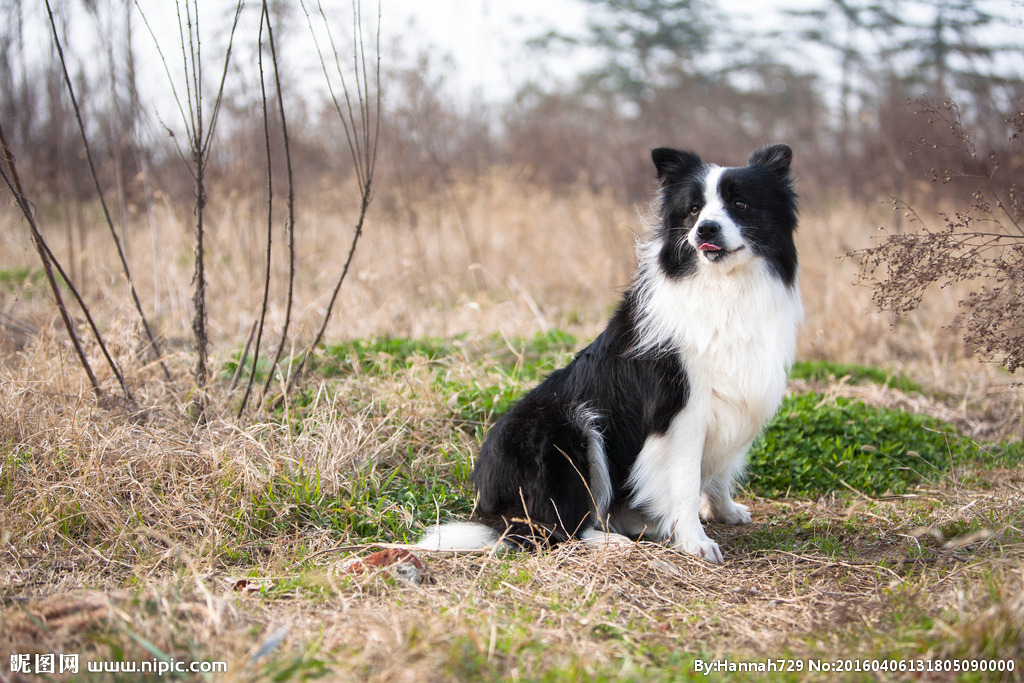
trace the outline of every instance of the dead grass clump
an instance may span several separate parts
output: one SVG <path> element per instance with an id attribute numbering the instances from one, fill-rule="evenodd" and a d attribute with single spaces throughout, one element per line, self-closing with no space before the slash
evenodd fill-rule
<path id="1" fill-rule="evenodd" d="M 77 369 L 39 373 L 39 355 L 63 356 L 64 350 L 54 343 L 42 343 L 1 366 L 0 411 L 4 414 L 0 466 L 0 488 L 4 496 L 0 520 L 6 536 L 0 550 L 12 563 L 0 581 L 7 590 L 34 585 L 44 586 L 73 566 L 77 579 L 83 569 L 104 565 L 103 584 L 116 585 L 133 575 L 162 571 L 168 548 L 181 543 L 217 567 L 238 553 L 275 551 L 265 538 L 276 529 L 292 529 L 289 544 L 313 542 L 299 534 L 307 510 L 360 489 L 372 479 L 378 483 L 416 458 L 421 472 L 440 462 L 429 441 L 449 432 L 447 452 L 467 447 L 469 436 L 431 412 L 439 394 L 423 390 L 418 400 L 403 393 L 424 373 L 414 368 L 403 378 L 351 381 L 338 393 L 313 389 L 311 400 L 291 417 L 288 405 L 283 419 L 242 426 L 226 418 L 212 418 L 198 426 L 158 395 L 138 412 L 102 408 L 88 398 L 86 386 L 71 386 Z M 230 411 L 230 402 L 221 400 L 220 409 Z"/>
<path id="2" fill-rule="evenodd" d="M 161 662 L 227 662 L 228 671 L 245 672 L 246 651 L 251 645 L 245 637 L 245 629 L 249 623 L 235 608 L 226 595 L 215 595 L 200 585 L 198 591 L 162 584 L 133 591 L 57 591 L 41 599 L 18 600 L 0 615 L 0 651 L 21 654 L 78 654 L 78 676 L 60 675 L 55 680 L 118 680 L 118 676 L 90 674 L 89 664 L 116 663 L 118 659 L 136 667 L 135 671 L 158 671 Z M 217 654 L 203 653 L 203 643 L 231 643 Z M 26 681 L 39 679 L 36 669 L 31 669 L 32 675 L 13 674 L 9 680 Z M 111 644 L 119 651 L 120 658 L 113 656 Z M 58 664 L 53 673 L 62 673 Z"/>
<path id="3" fill-rule="evenodd" d="M 940 656 L 972 660 L 995 659 L 1024 661 L 1024 580 L 1020 571 L 1011 572 L 1005 578 L 1006 583 L 998 587 L 986 587 L 987 594 L 973 601 L 991 605 L 979 611 L 959 605 L 958 620 L 951 623 L 940 622 L 935 628 L 935 635 L 945 641 Z M 978 587 L 964 586 L 966 590 L 978 590 Z"/>

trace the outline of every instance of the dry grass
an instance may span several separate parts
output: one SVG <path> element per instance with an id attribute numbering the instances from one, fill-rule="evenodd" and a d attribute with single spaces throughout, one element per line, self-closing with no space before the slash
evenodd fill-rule
<path id="1" fill-rule="evenodd" d="M 499 173 L 438 199 L 380 197 L 328 338 L 465 334 L 463 352 L 436 362 L 421 359 L 390 377 L 355 374 L 311 387 L 308 404 L 240 422 L 231 417 L 237 397 L 220 384 L 211 389 L 211 419 L 199 426 L 188 416 L 188 216 L 157 206 L 155 241 L 145 216 L 137 215 L 129 242 L 142 296 L 176 351 L 172 384 L 138 356 L 138 335 L 100 231 L 85 230 L 76 265 L 143 408 L 132 415 L 96 404 L 52 322 L 53 312 L 30 278 L 0 287 L 0 567 L 0 681 L 19 680 L 7 667 L 9 653 L 79 653 L 82 660 L 149 661 L 162 654 L 181 660 L 229 662 L 217 680 L 279 680 L 323 675 L 339 680 L 675 680 L 691 675 L 696 659 L 1016 657 L 1018 681 L 1024 649 L 1022 469 L 962 470 L 907 496 L 879 500 L 848 493 L 817 500 L 754 500 L 755 523 L 741 529 L 714 527 L 729 561 L 717 568 L 655 544 L 599 551 L 570 545 L 543 555 L 424 557 L 428 583 L 412 586 L 386 573 L 348 576 L 341 569 L 368 528 L 396 529 L 433 516 L 429 497 L 380 496 L 393 477 L 457 487 L 478 440 L 475 430 L 456 419 L 455 399 L 435 383 L 437 366 L 466 386 L 493 386 L 496 375 L 473 341 L 496 332 L 510 339 L 553 327 L 594 335 L 631 270 L 636 209 L 584 190 L 556 196 Z M 800 356 L 886 366 L 927 386 L 924 396 L 840 383 L 818 388 L 901 409 L 932 413 L 979 437 L 1002 438 L 1020 428 L 1021 392 L 1004 373 L 967 359 L 946 324 L 956 295 L 945 292 L 927 302 L 919 315 L 896 325 L 870 308 L 870 292 L 850 286 L 855 268 L 839 259 L 888 219 L 884 207 L 806 206 L 800 236 L 807 318 Z M 251 202 L 230 197 L 212 206 L 210 310 L 216 357 L 222 362 L 240 346 L 259 302 L 261 218 Z M 300 213 L 299 328 L 306 339 L 318 320 L 355 212 L 335 196 L 326 194 L 308 214 Z M 16 219 L 8 212 L 0 241 L 0 272 L 33 264 Z M 273 326 L 284 317 L 279 305 L 270 312 Z"/>
<path id="2" fill-rule="evenodd" d="M 510 334 L 529 334 L 544 326 L 561 327 L 583 315 L 595 326 L 632 270 L 632 246 L 637 223 L 635 209 L 581 188 L 564 195 L 517 184 L 515 177 L 496 172 L 475 182 L 459 185 L 443 196 L 411 199 L 387 195 L 377 199 L 327 338 L 358 337 L 387 334 L 410 337 L 500 331 Z M 240 346 L 260 304 L 265 253 L 266 209 L 255 200 L 229 195 L 212 198 L 209 208 L 209 303 L 213 342 L 229 348 Z M 134 211 L 127 241 L 140 295 L 165 335 L 177 340 L 187 339 L 192 255 L 191 213 L 161 202 L 153 207 L 152 225 L 141 208 Z M 304 342 L 318 323 L 349 244 L 357 207 L 348 204 L 344 189 L 299 198 L 297 225 L 297 314 Z M 64 257 L 93 302 L 103 302 L 109 316 L 133 320 L 126 302 L 115 301 L 124 288 L 107 236 L 87 215 L 66 229 L 72 235 L 65 241 L 60 219 L 50 224 L 55 251 L 61 256 L 68 240 L 74 244 L 74 257 Z M 0 238 L 0 269 L 34 265 L 26 233 L 9 206 Z M 4 301 L 4 314 L 38 325 L 53 314 L 14 294 Z M 282 323 L 286 264 L 283 254 L 275 253 L 273 266 L 276 294 L 268 321 L 273 330 Z M 582 259 L 577 249 L 586 244 Z"/>
<path id="3" fill-rule="evenodd" d="M 628 206 L 582 187 L 560 194 L 520 183 L 512 171 L 496 171 L 475 181 L 458 184 L 442 195 L 419 195 L 414 189 L 381 195 L 371 209 L 370 223 L 327 336 L 331 339 L 388 335 L 411 337 L 493 333 L 528 336 L 547 327 L 573 328 L 585 336 L 598 332 L 617 293 L 634 268 L 633 244 L 647 206 Z M 912 370 L 916 378 L 948 384 L 950 367 L 965 357 L 955 331 L 947 328 L 960 292 L 945 290 L 927 299 L 918 314 L 898 323 L 871 307 L 869 289 L 852 285 L 857 268 L 842 257 L 848 250 L 868 244 L 878 227 L 898 221 L 890 206 L 817 203 L 805 201 L 799 236 L 807 319 L 800 347 L 801 358 L 828 358 Z M 239 347 L 258 309 L 263 273 L 265 222 L 259 202 L 230 193 L 212 197 L 208 211 L 211 225 L 209 303 L 214 345 L 222 352 Z M 140 206 L 131 212 L 127 243 L 142 299 L 164 335 L 182 345 L 188 337 L 191 260 L 191 213 L 158 201 L 149 214 Z M 311 189 L 299 196 L 297 306 L 300 344 L 318 323 L 348 242 L 355 212 L 350 193 Z M 91 301 L 99 304 L 108 323 L 134 319 L 107 236 L 88 207 L 68 217 L 57 207 L 43 225 Z M 48 324 L 54 312 L 16 284 L 7 286 L 3 302 L 5 337 L 21 337 L 18 323 L 32 329 Z M 9 206 L 0 243 L 0 270 L 35 265 L 26 232 Z M 274 263 L 275 291 L 269 321 L 272 331 L 283 322 L 284 257 L 277 253 Z M 961 374 L 985 372 L 971 362 Z"/>
<path id="4" fill-rule="evenodd" d="M 568 545 L 546 555 L 426 557 L 427 584 L 411 585 L 382 574 L 353 578 L 339 572 L 349 553 L 323 552 L 306 561 L 296 559 L 294 539 L 281 539 L 286 547 L 254 561 L 227 565 L 195 545 L 197 533 L 151 534 L 149 558 L 123 562 L 80 547 L 75 553 L 65 538 L 37 551 L 19 542 L 4 547 L 5 564 L 21 568 L 6 580 L 2 651 L 77 652 L 85 659 L 106 659 L 113 642 L 127 661 L 150 661 L 149 642 L 177 659 L 228 661 L 229 674 L 219 680 L 269 680 L 292 666 L 297 675 L 325 671 L 340 680 L 536 679 L 552 672 L 556 678 L 588 680 L 597 675 L 630 680 L 673 679 L 692 671 L 691 657 L 738 660 L 789 657 L 830 661 L 835 658 L 1019 657 L 1024 641 L 1021 607 L 1021 472 L 993 472 L 973 485 L 951 484 L 898 500 L 754 501 L 755 523 L 744 530 L 713 528 L 730 561 L 718 568 L 655 544 L 600 551 Z M 235 588 L 239 573 L 251 573 L 260 590 L 241 594 Z M 947 540 L 942 530 L 970 528 L 980 522 L 991 535 L 968 532 Z M 308 547 L 329 550 L 334 540 L 309 538 Z"/>

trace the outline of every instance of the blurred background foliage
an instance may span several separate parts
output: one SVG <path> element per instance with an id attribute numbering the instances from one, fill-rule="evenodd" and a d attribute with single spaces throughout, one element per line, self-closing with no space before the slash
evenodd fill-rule
<path id="1" fill-rule="evenodd" d="M 788 10 L 785 1 L 738 13 L 709 0 L 582 0 L 587 19 L 577 32 L 553 25 L 528 41 L 530 58 L 540 64 L 569 60 L 582 65 L 573 82 L 538 77 L 519 84 L 513 97 L 497 102 L 454 96 L 450 87 L 459 67 L 447 55 L 445 46 L 424 45 L 387 27 L 393 1 L 381 5 L 384 55 L 382 169 L 376 195 L 386 209 L 399 210 L 411 191 L 436 192 L 498 166 L 514 169 L 523 180 L 554 186 L 581 182 L 631 201 L 642 198 L 649 187 L 647 149 L 664 144 L 692 148 L 716 160 L 738 164 L 757 144 L 784 139 L 795 147 L 804 191 L 863 200 L 897 195 L 910 202 L 939 193 L 950 168 L 969 174 L 985 173 L 988 151 L 998 153 L 1008 174 L 1020 170 L 1022 159 L 1009 146 L 1006 121 L 1020 109 L 1024 88 L 1020 3 L 976 0 L 816 0 Z M 154 42 L 141 18 L 148 6 L 127 0 L 69 0 L 54 6 L 64 32 L 95 34 L 74 56 L 73 74 L 106 186 L 117 188 L 123 207 L 142 205 L 156 191 L 191 199 L 169 113 L 141 98 L 165 77 L 159 65 L 139 58 Z M 75 123 L 52 46 L 36 39 L 46 17 L 34 1 L 0 0 L 0 111 L 15 149 L 32 150 L 19 161 L 31 195 L 68 200 L 88 198 L 92 189 Z M 327 93 L 305 85 L 297 57 L 310 48 L 305 4 L 273 2 L 283 72 L 296 75 L 283 86 L 288 105 L 302 124 L 291 127 L 292 153 L 301 184 L 314 187 L 337 182 L 352 173 Z M 250 170 L 263 153 L 255 40 L 238 45 L 212 169 L 217 181 L 241 192 L 260 193 L 264 180 Z M 923 142 L 944 139 L 914 101 L 954 99 L 981 154 L 970 160 L 959 147 Z M 209 29 L 208 50 L 220 47 L 234 3 L 224 2 L 220 27 Z M 243 7 L 243 21 L 254 21 L 260 7 Z"/>

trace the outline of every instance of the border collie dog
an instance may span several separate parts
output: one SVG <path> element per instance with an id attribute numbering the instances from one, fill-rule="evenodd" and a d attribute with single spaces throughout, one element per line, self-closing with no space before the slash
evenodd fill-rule
<path id="1" fill-rule="evenodd" d="M 425 549 L 478 549 L 501 543 L 523 547 L 539 547 L 575 538 L 593 542 L 644 539 L 663 541 L 712 562 L 724 561 L 719 545 L 707 536 L 700 520 L 743 525 L 751 520 L 747 507 L 732 500 L 732 483 L 744 467 L 747 451 L 783 398 L 802 314 L 794 233 L 797 223 L 796 194 L 790 172 L 791 148 L 778 144 L 754 151 L 745 167 L 721 167 L 703 162 L 695 153 L 659 147 L 651 153 L 661 187 L 652 232 L 638 247 L 638 268 L 607 328 L 566 367 L 555 371 L 496 422 L 486 438 L 473 473 L 478 498 L 474 521 L 434 526 L 417 545 Z"/>

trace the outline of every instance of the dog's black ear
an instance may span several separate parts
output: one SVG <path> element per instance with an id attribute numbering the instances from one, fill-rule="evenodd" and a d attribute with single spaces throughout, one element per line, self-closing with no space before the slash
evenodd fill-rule
<path id="1" fill-rule="evenodd" d="M 691 152 L 662 147 L 652 150 L 652 159 L 657 170 L 658 178 L 665 184 L 679 181 L 697 171 L 703 164 L 699 156 Z"/>
<path id="2" fill-rule="evenodd" d="M 752 153 L 747 163 L 752 166 L 757 165 L 766 167 L 775 172 L 781 176 L 788 176 L 792 160 L 792 150 L 787 144 L 776 144 L 769 146 L 763 147 Z"/>

